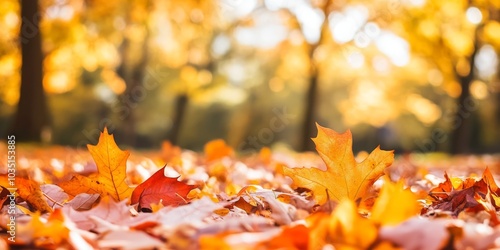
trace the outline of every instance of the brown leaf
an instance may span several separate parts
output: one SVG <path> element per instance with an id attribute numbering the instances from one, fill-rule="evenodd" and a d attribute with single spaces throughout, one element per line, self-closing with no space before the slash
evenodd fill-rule
<path id="1" fill-rule="evenodd" d="M 456 190 L 452 191 L 448 197 L 441 202 L 434 205 L 433 208 L 438 210 L 451 211 L 454 216 L 458 216 L 459 213 L 469 208 L 473 208 L 481 205 L 475 198 L 476 192 L 474 186 L 466 189 L 456 191 Z"/>
<path id="2" fill-rule="evenodd" d="M 445 181 L 430 191 L 429 196 L 434 199 L 430 208 L 436 210 L 451 211 L 453 216 L 458 216 L 459 213 L 465 210 L 472 211 L 488 210 L 488 204 L 485 204 L 484 200 L 490 193 L 494 199 L 494 195 L 489 191 L 493 188 L 495 190 L 496 185 L 492 176 L 488 169 L 486 169 L 482 179 L 475 181 L 471 178 L 467 178 L 465 181 L 455 178 L 454 183 L 445 172 Z M 422 210 L 422 214 L 428 213 L 429 209 L 427 208 Z"/>
<path id="3" fill-rule="evenodd" d="M 433 198 L 437 200 L 440 199 L 444 199 L 448 197 L 450 192 L 454 189 L 450 179 L 447 173 L 446 172 L 444 173 L 445 181 L 441 183 L 439 183 L 437 187 L 435 187 L 429 191 L 429 195 Z"/>
<path id="4" fill-rule="evenodd" d="M 38 183 L 32 180 L 27 179 L 20 177 L 15 177 L 15 186 L 10 185 L 10 181 L 7 175 L 0 175 L 0 186 L 2 186 L 17 194 L 21 198 L 27 202 L 34 210 L 39 211 L 42 213 L 52 212 L 52 208 L 48 205 L 44 196 Z M 10 189 L 14 187 L 16 189 Z"/>

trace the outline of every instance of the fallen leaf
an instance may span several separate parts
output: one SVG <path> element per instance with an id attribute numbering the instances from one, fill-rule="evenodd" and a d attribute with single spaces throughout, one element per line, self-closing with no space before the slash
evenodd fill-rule
<path id="1" fill-rule="evenodd" d="M 500 195 L 499 190 L 500 189 L 496 183 L 496 182 L 490 170 L 489 171 L 489 167 L 486 167 L 485 171 L 483 173 L 482 179 L 484 180 L 492 192 L 496 194 Z"/>
<path id="2" fill-rule="evenodd" d="M 437 187 L 432 188 L 429 192 L 429 196 L 436 200 L 443 199 L 447 198 L 449 194 L 453 189 L 454 191 L 454 187 L 447 173 L 445 171 L 444 175 L 445 181 L 441 183 L 439 183 Z"/>
<path id="3" fill-rule="evenodd" d="M 174 145 L 169 141 L 164 141 L 162 142 L 161 151 L 161 158 L 167 163 L 169 163 L 177 158 L 181 156 L 182 151 L 180 147 Z"/>
<path id="4" fill-rule="evenodd" d="M 231 231 L 217 234 L 212 236 L 202 236 L 199 241 L 200 249 L 208 250 L 211 249 L 219 249 L 218 247 L 229 249 L 247 250 L 260 249 L 290 249 L 285 247 L 278 248 L 274 248 L 262 246 L 260 243 L 269 241 L 280 234 L 280 230 L 277 228 L 273 228 L 263 232 L 252 232 L 232 233 Z"/>
<path id="5" fill-rule="evenodd" d="M 258 216 L 251 215 L 246 217 L 241 218 L 233 217 L 226 218 L 221 221 L 214 221 L 213 223 L 207 224 L 199 228 L 197 233 L 198 237 L 203 235 L 212 234 L 212 235 L 221 233 L 226 232 L 238 233 L 239 232 L 262 232 L 267 230 L 271 228 L 275 228 L 272 220 Z"/>
<path id="6" fill-rule="evenodd" d="M 37 247 L 46 248 L 54 248 L 61 245 L 61 244 L 69 239 L 70 230 L 66 227 L 65 223 L 65 219 L 64 215 L 60 209 L 56 209 L 52 212 L 47 220 L 41 218 L 39 214 L 35 214 L 31 220 L 29 227 L 34 231 L 32 236 Z"/>
<path id="7" fill-rule="evenodd" d="M 90 218 L 93 216 L 100 218 L 112 224 L 120 226 L 132 227 L 147 221 L 154 221 L 158 220 L 158 216 L 155 214 L 143 213 L 133 216 L 130 210 L 131 207 L 127 206 L 125 201 L 117 202 L 105 195 L 101 200 L 97 206 L 89 210 L 83 211 L 78 211 L 70 206 L 66 206 L 62 208 L 67 217 L 73 221 L 79 229 L 101 233 L 105 231 L 105 228 L 99 227 L 101 226 Z"/>
<path id="8" fill-rule="evenodd" d="M 431 197 L 432 204 L 427 208 L 422 209 L 421 214 L 426 214 L 430 209 L 435 210 L 450 211 L 454 217 L 456 216 L 464 210 L 471 211 L 491 210 L 488 203 L 492 203 L 496 204 L 496 196 L 492 190 L 497 191 L 498 188 L 488 168 L 484 172 L 483 176 L 480 180 L 476 180 L 469 178 L 461 182 L 456 178 L 449 178 L 445 172 L 445 181 L 429 192 L 429 196 Z M 488 195 L 493 199 L 488 202 L 485 201 Z"/>
<path id="9" fill-rule="evenodd" d="M 385 168 L 392 164 L 394 157 L 393 151 L 387 151 L 381 150 L 378 146 L 362 163 L 357 163 L 352 152 L 352 136 L 349 130 L 342 134 L 321 126 L 317 124 L 318 134 L 313 140 L 316 145 L 316 149 L 328 168 L 324 171 L 317 168 L 290 168 L 284 165 L 281 171 L 292 179 L 295 187 L 302 187 L 313 191 L 314 199 L 320 204 L 324 204 L 329 198 L 339 201 L 344 198 L 348 198 L 354 201 L 364 198 L 364 195 L 377 179 L 383 175 Z"/>
<path id="10" fill-rule="evenodd" d="M 484 171 L 482 179 L 483 179 L 486 183 L 490 191 L 490 194 L 491 202 L 496 209 L 500 208 L 500 189 L 496 183 L 496 182 L 491 172 L 488 167 Z"/>
<path id="11" fill-rule="evenodd" d="M 241 242 L 241 239 L 250 239 L 248 238 L 262 239 L 262 236 L 270 236 L 270 230 L 277 229 L 273 225 L 271 221 L 265 218 L 256 216 L 248 216 L 243 218 L 238 218 L 230 217 L 220 221 L 213 221 L 210 223 L 197 223 L 183 224 L 168 231 L 172 231 L 167 235 L 171 240 L 167 243 L 171 249 L 213 249 L 211 244 L 205 244 L 212 240 L 215 240 L 214 244 L 222 247 L 224 242 L 232 248 L 230 249 L 255 249 L 251 248 L 242 247 L 240 243 L 246 246 L 248 242 Z M 250 233 L 258 232 L 261 233 L 260 237 Z M 199 244 L 203 243 L 205 246 L 198 246 L 197 243 Z M 250 243 L 253 245 L 254 241 Z M 184 208 L 184 206 L 178 208 Z"/>
<path id="12" fill-rule="evenodd" d="M 294 216 L 295 218 L 296 208 L 288 204 L 281 202 L 274 197 L 269 195 L 261 195 L 262 199 L 267 203 L 271 212 L 270 217 L 274 220 L 277 225 L 288 225 L 292 223 Z"/>
<path id="13" fill-rule="evenodd" d="M 433 205 L 432 207 L 436 210 L 451 211 L 454 216 L 458 216 L 458 214 L 466 209 L 470 208 L 474 208 L 481 205 L 475 198 L 476 193 L 476 189 L 474 187 L 470 187 L 462 190 L 456 190 L 452 191 L 448 197 L 440 202 Z"/>
<path id="14" fill-rule="evenodd" d="M 341 201 L 332 214 L 329 221 L 329 231 L 328 238 L 331 239 L 331 243 L 335 246 L 335 249 L 368 249 L 375 241 L 377 237 L 378 231 L 374 223 L 367 219 L 362 217 L 358 214 L 356 204 L 351 200 L 345 199 Z"/>
<path id="15" fill-rule="evenodd" d="M 454 247 L 457 249 L 490 249 L 495 248 L 495 241 L 497 241 L 500 236 L 500 230 L 497 228 L 492 228 L 487 225 L 479 223 L 465 223 L 462 228 L 463 232 L 461 237 L 456 237 Z"/>
<path id="16" fill-rule="evenodd" d="M 211 250 L 215 249 L 222 250 L 229 250 L 234 249 L 227 243 L 226 243 L 223 236 L 215 235 L 205 235 L 199 238 L 199 246 L 201 250 Z"/>
<path id="17" fill-rule="evenodd" d="M 224 140 L 220 139 L 216 139 L 209 142 L 205 144 L 204 150 L 207 163 L 227 156 L 231 156 L 234 154 L 234 150 L 229 146 L 226 144 Z"/>
<path id="18" fill-rule="evenodd" d="M 63 189 L 58 186 L 53 184 L 46 184 L 41 186 L 41 189 L 45 194 L 49 206 L 53 207 L 57 204 L 60 208 L 61 207 L 69 200 L 69 195 L 62 190 Z"/>
<path id="19" fill-rule="evenodd" d="M 7 189 L 12 193 L 14 193 L 27 202 L 34 210 L 44 213 L 51 212 L 52 208 L 48 205 L 44 196 L 38 183 L 32 180 L 19 177 L 15 177 L 15 187 L 11 186 L 7 174 L 3 175 L 0 175 L 0 185 Z"/>
<path id="20" fill-rule="evenodd" d="M 171 228 L 183 224 L 190 224 L 197 223 L 201 221 L 207 217 L 213 214 L 215 210 L 223 208 L 226 203 L 215 203 L 207 197 L 203 197 L 202 199 L 196 200 L 187 205 L 179 207 L 172 208 L 168 207 L 163 208 L 157 212 L 158 216 L 158 221 L 162 223 L 166 227 Z"/>
<path id="21" fill-rule="evenodd" d="M 435 249 L 443 249 L 450 237 L 447 228 L 447 221 L 441 220 L 429 220 L 424 218 L 414 217 L 396 226 L 386 226 L 381 228 L 379 232 L 379 239 L 389 241 L 406 250 Z"/>
<path id="22" fill-rule="evenodd" d="M 76 196 L 66 204 L 69 204 L 73 209 L 78 210 L 87 210 L 91 209 L 93 205 L 97 202 L 100 196 L 99 194 L 93 194 L 81 193 Z"/>
<path id="23" fill-rule="evenodd" d="M 42 191 L 44 192 L 48 203 L 51 207 L 57 206 L 62 207 L 67 204 L 76 210 L 86 210 L 91 209 L 96 202 L 100 196 L 99 194 L 91 194 L 83 193 L 76 195 L 71 201 L 68 194 L 64 192 L 62 188 L 56 185 L 50 184 L 46 184 L 41 186 Z"/>
<path id="24" fill-rule="evenodd" d="M 107 196 L 107 194 L 102 184 L 96 179 L 95 175 L 88 177 L 77 174 L 74 174 L 69 181 L 66 181 L 56 184 L 60 187 L 69 195 L 75 196 L 81 193 L 98 194 L 102 195 Z"/>
<path id="25" fill-rule="evenodd" d="M 90 178 L 85 176 L 75 175 L 68 181 L 60 183 L 59 186 L 69 194 L 75 196 L 81 193 L 108 195 L 119 201 L 126 199 L 130 196 L 132 190 L 126 182 L 126 163 L 130 153 L 127 151 L 123 151 L 115 144 L 114 136 L 108 133 L 107 128 L 100 134 L 98 145 L 86 145 L 96 163 L 98 172 L 97 175 Z"/>
<path id="26" fill-rule="evenodd" d="M 306 226 L 298 224 L 300 225 L 283 227 L 283 229 L 281 233 L 270 240 L 266 242 L 261 243 L 259 247 L 266 249 L 276 249 L 299 250 L 304 250 L 308 249 L 309 239 L 309 230 Z"/>
<path id="27" fill-rule="evenodd" d="M 372 209 L 372 213 L 370 219 L 380 225 L 396 225 L 406 220 L 419 214 L 422 207 L 417 202 L 417 196 L 408 189 L 404 189 L 402 180 L 396 183 L 391 182 L 387 177 L 383 185 L 379 196 L 376 200 Z"/>
<path id="28" fill-rule="evenodd" d="M 157 204 L 160 202 L 165 206 L 176 206 L 186 204 L 188 199 L 187 194 L 193 189 L 197 187 L 193 185 L 188 185 L 182 182 L 178 181 L 178 177 L 174 178 L 166 177 L 164 173 L 166 167 L 163 167 L 142 183 L 136 187 L 132 193 L 131 200 L 131 204 L 139 204 L 139 210 L 146 210 L 152 211 L 151 204 Z"/>
<path id="29" fill-rule="evenodd" d="M 163 242 L 151 236 L 144 232 L 140 231 L 132 231 L 125 230 L 121 231 L 112 231 L 103 235 L 100 239 L 98 243 L 99 248 L 106 249 L 119 249 L 123 250 L 144 249 L 166 249 Z"/>
<path id="30" fill-rule="evenodd" d="M 259 152 L 259 159 L 265 164 L 270 164 L 272 159 L 272 153 L 270 148 L 268 147 L 263 147 Z"/>
<path id="31" fill-rule="evenodd" d="M 7 199 L 9 199 L 9 195 L 10 193 L 8 189 L 3 187 L 4 186 L 0 186 L 1 189 L 0 194 L 0 204 L 4 204 Z"/>

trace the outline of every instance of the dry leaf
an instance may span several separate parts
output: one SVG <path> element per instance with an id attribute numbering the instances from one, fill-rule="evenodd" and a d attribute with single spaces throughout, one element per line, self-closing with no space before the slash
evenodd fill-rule
<path id="1" fill-rule="evenodd" d="M 177 146 L 175 146 L 169 141 L 164 141 L 162 142 L 161 151 L 161 157 L 166 163 L 170 163 L 171 162 L 180 156 L 182 152 L 181 148 Z"/>
<path id="2" fill-rule="evenodd" d="M 15 193 L 21 198 L 27 202 L 34 210 L 44 213 L 51 212 L 52 208 L 48 205 L 44 196 L 38 183 L 32 180 L 27 179 L 20 177 L 16 177 L 15 180 Z M 10 184 L 10 182 L 7 175 L 0 175 L 0 186 L 2 186 L 9 190 L 11 188 L 14 188 Z M 14 189 L 11 189 L 12 192 Z"/>
<path id="3" fill-rule="evenodd" d="M 346 200 L 341 201 L 332 214 L 329 223 L 329 231 L 328 238 L 332 240 L 332 242 L 336 249 L 368 249 L 369 246 L 372 245 L 377 237 L 378 232 L 376 227 L 372 221 L 362 217 L 358 214 L 356 206 L 353 201 L 345 199 Z"/>
<path id="4" fill-rule="evenodd" d="M 47 220 L 42 219 L 39 214 L 35 214 L 31 220 L 30 224 L 28 226 L 34 231 L 32 236 L 37 247 L 46 248 L 53 248 L 60 245 L 69 239 L 70 230 L 66 227 L 65 223 L 65 219 L 64 215 L 60 209 L 55 209 L 53 213 L 49 217 Z"/>
<path id="5" fill-rule="evenodd" d="M 387 226 L 380 229 L 379 235 L 380 239 L 389 241 L 406 250 L 435 249 L 441 249 L 446 245 L 449 235 L 446 225 L 446 221 L 440 220 L 430 220 L 423 218 L 414 217 L 404 222 L 397 226 Z"/>
<path id="6" fill-rule="evenodd" d="M 73 209 L 78 210 L 87 210 L 91 209 L 93 205 L 97 202 L 100 196 L 99 194 L 91 194 L 81 193 L 76 196 L 66 204 L 69 204 Z"/>
<path id="7" fill-rule="evenodd" d="M 195 186 L 186 184 L 177 180 L 179 178 L 166 177 L 164 173 L 166 167 L 163 167 L 144 182 L 137 186 L 134 190 L 131 197 L 131 204 L 139 204 L 139 210 L 152 211 L 151 204 L 157 204 L 160 202 L 165 206 L 176 206 L 186 204 L 188 199 L 187 195 Z"/>
<path id="8" fill-rule="evenodd" d="M 96 146 L 88 145 L 87 146 L 97 166 L 98 174 L 91 178 L 79 175 L 73 176 L 71 180 L 58 184 L 65 192 L 74 196 L 83 193 L 109 195 L 118 201 L 126 199 L 131 195 L 132 189 L 126 184 L 126 163 L 130 153 L 127 151 L 120 150 L 116 144 L 113 135 L 108 134 L 107 127 L 100 135 L 98 144 Z"/>
<path id="9" fill-rule="evenodd" d="M 40 186 L 43 193 L 45 193 L 46 198 L 48 203 L 51 207 L 54 207 L 54 205 L 59 205 L 61 206 L 65 204 L 69 199 L 69 194 L 65 193 L 63 189 L 56 185 L 52 184 L 45 184 Z"/>
<path id="10" fill-rule="evenodd" d="M 154 221 L 158 220 L 157 214 L 151 214 L 141 213 L 135 216 L 134 217 L 130 211 L 130 207 L 126 205 L 126 201 L 117 202 L 107 196 L 102 198 L 98 205 L 90 210 L 82 211 L 78 211 L 69 206 L 66 206 L 62 208 L 66 215 L 75 223 L 77 227 L 83 230 L 87 230 L 97 232 L 104 232 L 106 230 L 99 226 L 96 222 L 91 220 L 92 215 L 93 216 L 100 218 L 112 224 L 120 226 L 132 227 L 147 221 Z"/>
<path id="11" fill-rule="evenodd" d="M 220 159 L 227 156 L 231 156 L 234 154 L 234 150 L 229 146 L 226 144 L 224 140 L 220 139 L 216 139 L 209 142 L 205 144 L 204 150 L 207 163 L 208 162 L 215 160 Z"/>
<path id="12" fill-rule="evenodd" d="M 203 197 L 202 199 L 196 200 L 187 205 L 179 207 L 173 208 L 174 209 L 167 207 L 163 208 L 157 212 L 158 216 L 159 216 L 158 221 L 167 227 L 174 227 L 183 224 L 190 224 L 197 223 L 214 213 L 215 210 L 223 208 L 226 203 L 215 203 L 207 197 Z"/>
<path id="13" fill-rule="evenodd" d="M 317 124 L 318 130 L 317 138 L 313 138 L 317 150 L 327 167 L 326 172 L 316 168 L 291 168 L 284 166 L 281 171 L 292 179 L 295 187 L 301 187 L 306 188 L 312 191 L 315 199 L 319 204 L 323 204 L 327 201 L 328 197 L 334 200 L 339 201 L 346 198 L 356 201 L 364 196 L 364 195 L 376 180 L 384 174 L 384 169 L 393 163 L 394 157 L 393 151 L 387 151 L 381 150 L 378 146 L 362 163 L 357 163 L 352 152 L 352 136 L 349 130 L 342 134 L 340 134 L 330 129 L 322 127 Z"/>
<path id="14" fill-rule="evenodd" d="M 282 232 L 268 241 L 260 244 L 260 248 L 269 249 L 276 249 L 299 250 L 304 250 L 308 249 L 309 241 L 309 230 L 305 225 L 299 225 L 288 227 L 284 227 Z"/>
<path id="15" fill-rule="evenodd" d="M 396 183 L 392 183 L 387 177 L 381 190 L 380 194 L 375 203 L 372 209 L 371 219 L 377 223 L 383 225 L 396 225 L 406 220 L 411 217 L 418 215 L 420 213 L 421 207 L 417 202 L 417 197 L 410 190 L 404 189 L 402 180 Z"/>
<path id="16" fill-rule="evenodd" d="M 438 187 L 432 189 L 429 193 L 432 203 L 428 208 L 424 208 L 421 213 L 424 214 L 428 213 L 430 209 L 435 210 L 449 211 L 454 216 L 458 216 L 458 214 L 465 210 L 470 211 L 479 211 L 483 210 L 492 211 L 491 206 L 496 206 L 498 199 L 496 192 L 498 192 L 498 188 L 492 175 L 487 167 L 480 180 L 475 180 L 472 178 L 468 178 L 463 181 L 457 178 L 449 178 L 445 172 L 445 181 L 439 184 Z M 493 220 L 498 221 L 495 217 Z"/>
<path id="17" fill-rule="evenodd" d="M 112 231 L 107 233 L 100 239 L 98 244 L 99 248 L 106 249 L 119 249 L 124 250 L 147 249 L 166 249 L 163 242 L 151 236 L 144 232 L 140 231 Z"/>

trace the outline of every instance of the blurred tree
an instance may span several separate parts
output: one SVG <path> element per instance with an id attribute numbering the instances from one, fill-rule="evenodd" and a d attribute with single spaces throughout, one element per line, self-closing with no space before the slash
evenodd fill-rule
<path id="1" fill-rule="evenodd" d="M 319 120 L 316 116 L 318 99 L 318 92 L 319 78 L 321 73 L 319 66 L 314 58 L 315 53 L 317 53 L 318 47 L 327 41 L 326 37 L 330 35 L 328 21 L 328 15 L 331 8 L 331 0 L 325 0 L 320 2 L 318 6 L 322 12 L 322 14 L 324 19 L 321 25 L 319 39 L 316 41 L 309 43 L 309 53 L 310 73 L 309 86 L 306 93 L 306 99 L 303 122 L 301 142 L 301 151 L 314 151 L 315 146 L 311 139 L 311 138 L 315 137 L 315 122 Z"/>
<path id="2" fill-rule="evenodd" d="M 22 19 L 19 37 L 21 44 L 22 58 L 21 81 L 20 96 L 15 119 L 10 132 L 15 135 L 17 141 L 31 141 L 40 142 L 42 139 L 42 134 L 43 130 L 48 128 L 49 122 L 46 100 L 42 82 L 43 76 L 43 71 L 42 67 L 43 57 L 41 43 L 40 20 L 41 16 L 38 1 L 26 0 L 21 0 L 21 17 Z"/>
<path id="3" fill-rule="evenodd" d="M 487 34 L 486 26 L 496 23 L 494 19 L 500 5 L 499 1 L 461 1 L 448 0 L 436 2 L 427 1 L 420 5 L 407 5 L 401 16 L 397 16 L 395 20 L 401 23 L 404 28 L 404 36 L 409 42 L 414 52 L 423 56 L 437 68 L 444 79 L 442 86 L 449 95 L 456 98 L 456 106 L 453 115 L 446 117 L 451 127 L 451 145 L 450 152 L 455 153 L 470 153 L 473 147 L 471 137 L 474 130 L 478 130 L 478 125 L 473 125 L 472 118 L 477 108 L 477 102 L 471 95 L 471 84 L 474 80 L 479 78 L 479 69 L 476 60 L 480 49 L 485 45 L 492 43 L 491 35 Z M 488 76 L 485 80 L 490 81 L 492 76 Z"/>
<path id="4" fill-rule="evenodd" d="M 130 1 L 125 3 L 125 25 L 126 29 L 120 49 L 121 58 L 121 62 L 117 70 L 117 74 L 125 81 L 126 89 L 119 98 L 126 100 L 123 105 L 127 105 L 129 112 L 125 115 L 123 115 L 117 133 L 122 134 L 124 139 L 122 142 L 132 146 L 136 146 L 136 139 L 137 135 L 136 126 L 136 117 L 135 113 L 136 107 L 140 101 L 142 101 L 146 94 L 146 89 L 142 86 L 144 82 L 145 72 L 149 57 L 149 40 L 150 34 L 147 15 L 151 10 L 150 1 Z"/>
<path id="5" fill-rule="evenodd" d="M 173 103 L 174 107 L 172 125 L 167 137 L 172 143 L 177 144 L 179 140 L 186 117 L 186 112 L 192 97 L 200 92 L 217 85 L 214 80 L 216 68 L 216 60 L 212 52 L 212 46 L 214 41 L 225 25 L 217 14 L 217 1 L 212 0 L 208 1 L 190 0 L 185 1 L 164 1 L 161 8 L 165 9 L 168 18 L 162 27 L 159 35 L 162 40 L 160 50 L 167 57 L 165 61 L 166 65 L 170 67 L 179 69 L 179 79 L 173 83 L 172 90 L 177 94 Z"/>

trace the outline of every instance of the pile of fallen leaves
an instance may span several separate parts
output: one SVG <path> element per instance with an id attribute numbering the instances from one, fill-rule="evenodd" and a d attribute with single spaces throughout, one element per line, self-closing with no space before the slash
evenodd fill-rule
<path id="1" fill-rule="evenodd" d="M 0 225 L 3 229 L 0 248 L 89 249 L 393 249 L 485 249 L 500 247 L 500 230 L 498 214 L 500 207 L 500 191 L 492 173 L 497 162 L 490 159 L 476 160 L 475 164 L 484 164 L 482 174 L 470 172 L 460 178 L 449 175 L 440 168 L 427 166 L 404 155 L 395 163 L 393 152 L 382 150 L 378 147 L 370 153 L 353 154 L 351 131 L 340 134 L 318 125 L 318 135 L 314 140 L 318 154 L 274 153 L 267 148 L 262 149 L 259 154 L 242 158 L 235 157 L 234 151 L 221 140 L 210 141 L 205 147 L 204 155 L 184 150 L 165 142 L 160 152 L 132 153 L 119 149 L 112 136 L 105 129 L 96 145 L 89 145 L 90 159 L 87 152 L 57 146 L 46 150 L 29 147 L 18 149 L 15 201 L 12 207 L 10 186 L 5 157 L 0 164 L 0 198 L 3 204 Z M 15 239 L 9 234 L 12 211 L 15 211 Z M 6 151 L 6 146 L 1 144 L 1 151 Z"/>

